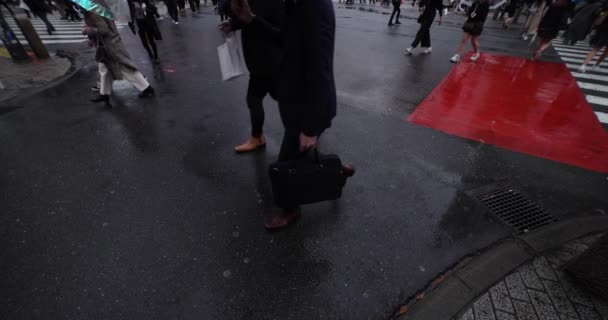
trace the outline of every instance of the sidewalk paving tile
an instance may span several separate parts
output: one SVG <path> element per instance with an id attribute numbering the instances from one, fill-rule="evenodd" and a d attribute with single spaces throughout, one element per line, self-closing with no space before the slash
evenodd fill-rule
<path id="1" fill-rule="evenodd" d="M 530 301 L 523 282 L 519 273 L 516 272 L 506 277 L 505 281 L 509 291 L 510 295 L 515 299 L 526 301 Z"/>
<path id="2" fill-rule="evenodd" d="M 566 293 L 560 283 L 555 281 L 548 280 L 544 280 L 545 287 L 548 294 L 552 301 L 555 306 L 559 306 L 558 312 L 573 318 L 578 318 L 576 311 L 571 303 L 568 298 Z"/>
<path id="3" fill-rule="evenodd" d="M 545 257 L 541 257 L 534 260 L 533 264 L 537 274 L 542 278 L 545 279 L 556 281 L 558 280 L 553 271 L 549 263 Z"/>
<path id="4" fill-rule="evenodd" d="M 496 312 L 497 320 L 517 320 L 515 315 L 510 313 L 505 312 L 498 310 Z"/>
<path id="5" fill-rule="evenodd" d="M 491 302 L 488 292 L 479 298 L 474 304 L 473 307 L 476 320 L 496 320 Z"/>
<path id="6" fill-rule="evenodd" d="M 538 320 L 538 318 L 531 303 L 520 301 L 514 300 L 516 301 L 513 301 L 516 312 L 517 315 L 520 320 Z"/>
<path id="7" fill-rule="evenodd" d="M 508 293 L 507 288 L 504 282 L 500 280 L 500 282 L 490 289 L 490 292 L 492 299 L 493 304 L 496 309 L 508 312 L 513 313 L 515 312 L 513 308 L 511 300 Z"/>
<path id="8" fill-rule="evenodd" d="M 534 307 L 540 319 L 547 320 L 560 320 L 558 316 L 557 312 L 553 306 L 550 298 L 546 293 L 534 290 L 529 290 L 529 294 L 531 298 Z"/>
<path id="9" fill-rule="evenodd" d="M 559 269 L 572 258 L 579 255 L 591 245 L 592 240 L 596 240 L 600 237 L 594 236 L 571 242 L 523 265 L 485 292 L 461 315 L 460 320 L 475 320 L 486 319 L 509 320 L 513 319 L 522 320 L 608 320 L 608 302 L 602 300 L 585 291 L 580 287 L 565 273 Z M 552 259 L 558 262 L 553 264 Z"/>
<path id="10" fill-rule="evenodd" d="M 460 320 L 475 320 L 472 308 L 470 309 L 468 309 L 460 318 Z"/>
<path id="11" fill-rule="evenodd" d="M 562 272 L 558 271 L 557 273 L 561 280 L 568 297 L 571 301 L 591 307 L 595 306 L 594 305 L 591 299 L 587 295 L 587 294 L 573 284 L 569 278 Z"/>
<path id="12" fill-rule="evenodd" d="M 608 304 L 603 302 L 597 298 L 594 299 L 594 303 L 603 320 L 608 320 Z"/>
<path id="13" fill-rule="evenodd" d="M 535 271 L 534 267 L 532 265 L 528 264 L 520 268 L 519 272 L 523 280 L 526 287 L 539 290 L 543 290 L 544 289 L 543 285 Z"/>
<path id="14" fill-rule="evenodd" d="M 599 314 L 594 308 L 580 304 L 576 304 L 576 308 L 582 319 L 587 320 L 602 320 Z"/>

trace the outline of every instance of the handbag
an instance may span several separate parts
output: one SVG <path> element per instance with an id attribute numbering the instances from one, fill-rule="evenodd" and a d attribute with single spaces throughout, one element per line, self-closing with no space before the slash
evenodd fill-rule
<path id="1" fill-rule="evenodd" d="M 294 207 L 299 205 L 339 199 L 347 178 L 343 171 L 343 166 L 339 157 L 334 154 L 328 154 L 322 155 L 315 149 L 312 153 L 302 158 L 288 161 L 278 161 L 270 165 L 269 171 L 275 203 L 279 207 L 285 208 Z"/>
<path id="2" fill-rule="evenodd" d="M 469 18 L 464 24 L 462 28 L 463 30 L 464 31 L 468 33 L 472 33 L 475 29 L 477 25 L 477 22 L 471 19 L 475 18 L 476 14 L 476 11 L 479 5 L 478 1 L 477 4 L 474 10 L 469 14 Z"/>
<path id="3" fill-rule="evenodd" d="M 225 43 L 221 45 L 217 48 L 222 76 L 222 81 L 227 81 L 243 75 L 247 72 L 247 68 L 245 64 L 240 34 L 240 30 L 235 32 L 231 33 L 226 37 Z"/>

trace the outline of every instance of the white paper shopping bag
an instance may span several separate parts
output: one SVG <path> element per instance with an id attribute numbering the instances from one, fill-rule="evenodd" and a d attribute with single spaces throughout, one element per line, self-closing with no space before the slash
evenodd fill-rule
<path id="1" fill-rule="evenodd" d="M 223 82 L 227 81 L 247 73 L 247 69 L 245 64 L 242 47 L 240 32 L 239 30 L 228 35 L 224 44 L 220 45 L 218 48 L 218 53 Z"/>

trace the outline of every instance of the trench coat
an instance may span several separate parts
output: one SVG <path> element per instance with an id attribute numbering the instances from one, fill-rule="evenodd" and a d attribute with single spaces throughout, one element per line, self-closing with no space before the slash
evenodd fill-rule
<path id="1" fill-rule="evenodd" d="M 126 69 L 130 71 L 137 71 L 137 67 L 131 59 L 129 54 L 124 45 L 114 22 L 91 12 L 85 13 L 85 23 L 87 27 L 83 33 L 89 37 L 95 44 L 97 49 L 96 56 L 96 61 L 104 63 L 115 80 L 121 80 L 122 76 L 121 69 Z"/>

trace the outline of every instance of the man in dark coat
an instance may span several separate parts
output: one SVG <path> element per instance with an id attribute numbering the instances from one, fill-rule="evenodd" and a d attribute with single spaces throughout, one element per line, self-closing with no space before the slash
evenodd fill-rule
<path id="1" fill-rule="evenodd" d="M 250 23 L 244 23 L 235 14 L 230 14 L 230 21 L 223 22 L 220 27 L 225 33 L 242 29 L 243 55 L 250 74 L 247 96 L 246 100 L 250 112 L 251 130 L 251 137 L 244 143 L 235 147 L 235 152 L 250 152 L 264 147 L 266 142 L 263 133 L 264 117 L 263 100 L 268 94 L 276 100 L 278 69 L 280 65 L 282 53 L 282 30 L 285 13 L 285 8 L 282 0 L 249 0 L 248 3 L 255 17 Z M 229 5 L 226 9 L 230 10 Z"/>
<path id="2" fill-rule="evenodd" d="M 335 16 L 332 0 L 286 0 L 286 23 L 284 29 L 284 47 L 278 96 L 280 114 L 285 130 L 279 157 L 280 162 L 299 158 L 309 150 L 316 148 L 318 138 L 325 129 L 329 128 L 336 113 L 336 93 L 333 68 L 335 29 Z M 287 208 L 282 208 L 273 218 L 271 222 L 265 225 L 268 230 L 275 230 L 285 227 L 298 219 L 300 215 L 300 207 L 295 204 Z M 233 0 L 232 11 L 246 25 L 256 19 L 246 0 Z M 355 173 L 351 167 L 344 167 L 344 174 L 350 176 Z"/>

